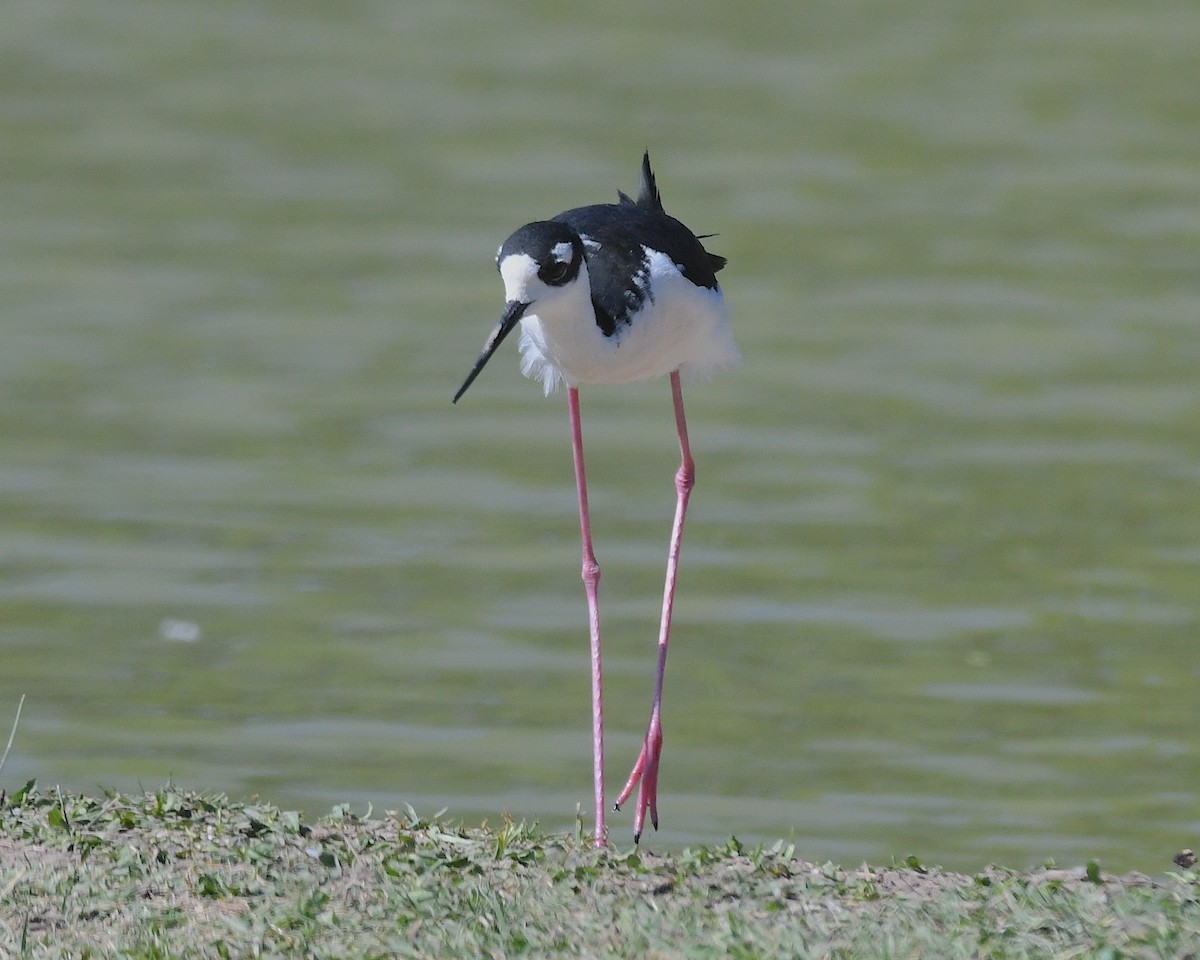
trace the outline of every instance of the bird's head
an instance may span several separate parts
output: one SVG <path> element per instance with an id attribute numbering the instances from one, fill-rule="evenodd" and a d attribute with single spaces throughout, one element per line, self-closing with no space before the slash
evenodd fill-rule
<path id="1" fill-rule="evenodd" d="M 454 397 L 455 403 L 462 396 L 499 346 L 530 308 L 537 304 L 541 309 L 550 306 L 580 281 L 584 254 L 583 244 L 578 234 L 565 224 L 555 221 L 538 221 L 525 225 L 511 235 L 501 246 L 497 254 L 496 263 L 505 285 L 506 305 L 503 315 L 489 337 L 475 365 Z"/>
<path id="2" fill-rule="evenodd" d="M 580 238 L 568 225 L 555 221 L 539 221 L 525 225 L 510 236 L 499 249 L 496 259 L 497 267 L 505 284 L 506 301 L 530 304 L 552 300 L 578 279 L 585 249 Z"/>

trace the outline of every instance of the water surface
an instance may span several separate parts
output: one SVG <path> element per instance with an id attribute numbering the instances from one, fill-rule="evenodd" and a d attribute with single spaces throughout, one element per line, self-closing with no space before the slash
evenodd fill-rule
<path id="1" fill-rule="evenodd" d="M 507 345 L 456 408 L 449 403 L 503 304 L 491 256 L 519 223 L 634 189 L 641 150 L 650 148 L 668 210 L 713 239 L 746 365 L 686 392 L 698 478 L 686 538 L 666 701 L 660 845 L 793 836 L 806 858 L 882 861 L 911 854 L 959 868 L 1099 859 L 1107 868 L 1164 871 L 1178 848 L 1196 845 L 1200 594 L 1200 172 L 1200 12 L 1187 0 L 1133 9 L 1113 2 L 921 3 L 624 3 L 575 11 L 544 3 L 290 3 L 17 0 L 0 39 L 0 717 L 29 696 L 2 787 L 33 778 L 78 790 L 179 784 L 267 797 L 318 814 L 344 800 L 494 822 L 503 812 L 563 828 L 590 797 L 586 630 L 564 400 L 522 379 Z M 645 724 L 676 461 L 667 384 L 585 390 L 582 401 L 605 630 L 611 780 L 623 780 Z"/>

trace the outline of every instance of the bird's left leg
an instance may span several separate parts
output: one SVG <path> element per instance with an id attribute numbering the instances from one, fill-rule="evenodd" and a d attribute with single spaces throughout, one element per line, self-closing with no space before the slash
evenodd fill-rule
<path id="1" fill-rule="evenodd" d="M 605 847 L 607 838 L 605 819 L 603 763 L 604 759 L 601 639 L 598 606 L 598 585 L 600 577 L 600 568 L 593 551 L 591 535 L 577 387 L 568 387 L 568 403 L 574 464 L 577 486 L 582 548 L 582 573 L 588 605 L 592 674 L 593 734 L 593 768 L 595 811 L 595 825 L 594 842 L 597 847 Z"/>
<path id="2" fill-rule="evenodd" d="M 689 446 L 679 374 L 676 370 L 670 377 L 681 455 L 681 465 L 676 475 L 677 502 L 669 549 L 658 645 L 657 670 L 651 716 L 641 751 L 628 780 L 614 806 L 618 810 L 640 781 L 634 824 L 634 841 L 639 842 L 648 809 L 653 827 L 659 828 L 656 808 L 659 763 L 662 743 L 661 700 L 673 607 L 676 579 L 682 534 L 690 494 L 694 485 L 695 469 Z"/>

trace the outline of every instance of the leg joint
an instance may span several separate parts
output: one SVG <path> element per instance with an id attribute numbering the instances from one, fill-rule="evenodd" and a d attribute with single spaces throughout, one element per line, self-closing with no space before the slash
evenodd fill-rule
<path id="1" fill-rule="evenodd" d="M 682 494 L 692 489 L 695 482 L 695 468 L 694 463 L 685 463 L 680 466 L 675 478 L 675 483 L 677 491 Z"/>
<path id="2" fill-rule="evenodd" d="M 600 567 L 597 561 L 593 558 L 586 558 L 582 565 L 581 575 L 584 582 L 593 585 L 599 582 L 601 573 Z"/>

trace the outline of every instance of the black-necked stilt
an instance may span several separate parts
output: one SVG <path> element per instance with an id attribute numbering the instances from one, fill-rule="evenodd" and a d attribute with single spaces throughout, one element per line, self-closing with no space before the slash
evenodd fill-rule
<path id="1" fill-rule="evenodd" d="M 694 476 L 680 385 L 680 373 L 705 373 L 741 359 L 725 316 L 723 296 L 715 274 L 727 261 L 705 250 L 698 235 L 664 212 L 647 153 L 643 158 L 637 201 L 619 192 L 620 203 L 577 207 L 548 220 L 526 224 L 505 240 L 495 259 L 506 289 L 506 309 L 454 399 L 456 403 L 519 321 L 521 325 L 522 372 L 542 381 L 548 395 L 560 380 L 566 382 L 582 538 L 582 572 L 589 610 L 592 674 L 596 845 L 606 843 L 603 764 L 603 726 L 600 635 L 597 590 L 600 573 L 591 540 L 577 389 L 580 383 L 620 383 L 669 374 L 682 462 L 676 476 L 677 503 L 669 549 L 658 646 L 658 660 L 651 716 L 640 754 L 614 807 L 618 809 L 640 781 L 634 828 L 635 843 L 640 839 L 647 810 L 657 830 L 657 782 L 662 741 L 661 700 L 682 531 Z"/>

